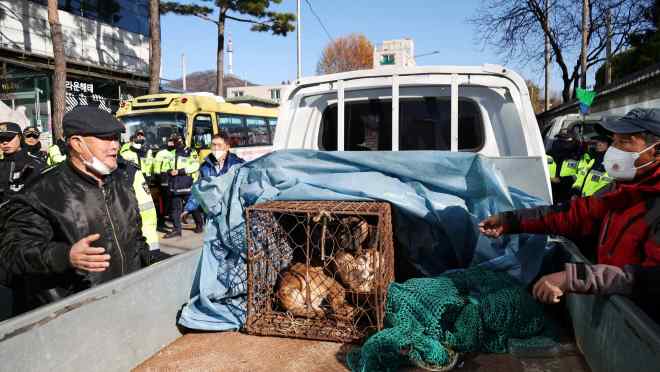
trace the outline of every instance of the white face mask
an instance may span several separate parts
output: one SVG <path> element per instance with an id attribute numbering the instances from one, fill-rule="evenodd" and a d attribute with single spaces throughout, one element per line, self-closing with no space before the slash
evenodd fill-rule
<path id="1" fill-rule="evenodd" d="M 612 146 L 607 150 L 603 160 L 603 164 L 608 175 L 617 180 L 624 181 L 629 181 L 634 179 L 638 170 L 648 166 L 654 163 L 654 160 L 651 161 L 641 166 L 637 167 L 635 165 L 635 161 L 639 158 L 641 154 L 655 147 L 655 144 L 639 152 L 627 152 Z"/>
<path id="2" fill-rule="evenodd" d="M 83 163 L 89 170 L 98 175 L 101 176 L 109 175 L 114 169 L 112 169 L 93 155 L 89 149 L 89 148 L 82 138 L 80 140 L 84 145 L 87 151 L 89 152 L 91 159 L 90 161 L 83 159 Z"/>

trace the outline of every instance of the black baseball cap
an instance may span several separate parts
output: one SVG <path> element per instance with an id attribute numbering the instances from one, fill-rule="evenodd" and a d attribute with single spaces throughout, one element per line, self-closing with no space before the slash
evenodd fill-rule
<path id="1" fill-rule="evenodd" d="M 629 112 L 624 116 L 619 118 L 603 120 L 602 125 L 607 131 L 617 134 L 630 134 L 644 132 L 650 132 L 660 137 L 660 109 L 648 109 L 636 108 Z"/>
<path id="2" fill-rule="evenodd" d="M 64 136 L 68 138 L 74 135 L 102 137 L 109 137 L 117 135 L 125 131 L 125 126 L 111 114 L 96 107 L 92 106 L 78 106 L 67 113 L 63 119 L 63 128 Z"/>
<path id="3" fill-rule="evenodd" d="M 22 132 L 20 127 L 18 124 L 11 122 L 2 122 L 0 125 L 0 139 L 7 141 L 12 140 L 16 135 L 20 135 Z"/>

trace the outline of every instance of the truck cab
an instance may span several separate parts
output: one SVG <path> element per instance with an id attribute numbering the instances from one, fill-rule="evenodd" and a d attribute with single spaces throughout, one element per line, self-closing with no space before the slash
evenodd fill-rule
<path id="1" fill-rule="evenodd" d="M 431 66 L 408 68 L 384 68 L 305 78 L 292 85 L 283 97 L 273 149 L 307 149 L 331 151 L 407 151 L 426 150 L 474 152 L 492 159 L 511 185 L 551 203 L 552 198 L 543 142 L 524 80 L 514 72 L 498 65 L 484 65 L 475 67 Z M 526 175 L 516 171 L 521 166 L 525 167 Z"/>

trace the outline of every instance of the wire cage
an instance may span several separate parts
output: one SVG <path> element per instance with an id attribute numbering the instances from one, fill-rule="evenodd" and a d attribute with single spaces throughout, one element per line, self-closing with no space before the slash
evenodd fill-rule
<path id="1" fill-rule="evenodd" d="M 360 342 L 366 336 L 383 328 L 384 309 L 388 286 L 394 279 L 394 255 L 391 212 L 389 203 L 371 202 L 312 201 L 276 201 L 256 205 L 247 209 L 248 273 L 248 302 L 245 328 L 248 334 L 292 337 L 342 342 Z"/>

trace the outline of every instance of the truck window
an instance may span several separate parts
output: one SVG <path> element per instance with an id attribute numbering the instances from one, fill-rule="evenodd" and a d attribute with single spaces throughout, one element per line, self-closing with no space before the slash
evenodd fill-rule
<path id="1" fill-rule="evenodd" d="M 403 151 L 410 150 L 451 150 L 451 103 L 449 97 L 424 97 L 420 98 L 401 99 L 399 111 L 399 149 Z M 478 152 L 484 144 L 484 127 L 479 107 L 472 100 L 459 99 L 458 108 L 458 145 L 459 151 L 467 151 Z"/>
<path id="2" fill-rule="evenodd" d="M 224 131 L 231 137 L 231 147 L 237 147 L 246 146 L 248 143 L 248 136 L 246 128 L 244 124 L 244 118 L 240 116 L 236 115 L 232 115 L 218 114 L 218 120 L 219 130 Z"/>
<path id="3" fill-rule="evenodd" d="M 344 150 L 349 151 L 391 151 L 392 122 L 391 117 L 391 100 L 383 100 L 373 99 L 368 101 L 362 101 L 346 102 L 344 115 L 345 129 L 345 137 Z M 325 108 L 321 122 L 319 149 L 331 151 L 337 151 L 337 104 Z"/>
<path id="4" fill-rule="evenodd" d="M 267 121 L 265 118 L 257 117 L 247 117 L 245 120 L 247 127 L 248 136 L 247 139 L 248 143 L 246 145 L 251 146 L 268 145 L 272 144 L 269 133 L 269 130 Z"/>
<path id="5" fill-rule="evenodd" d="M 196 149 L 209 149 L 213 133 L 212 130 L 212 120 L 210 115 L 202 114 L 198 114 L 195 118 L 193 122 L 193 133 L 192 137 L 191 146 Z"/>
<path id="6" fill-rule="evenodd" d="M 421 97 L 419 98 L 404 98 L 400 99 L 399 118 L 399 151 L 419 150 L 450 150 L 451 146 L 450 132 L 451 128 L 451 107 L 449 97 Z M 390 151 L 392 147 L 392 138 L 391 100 L 373 100 L 366 101 L 345 102 L 345 138 L 344 149 L 348 151 Z M 479 151 L 485 143 L 484 125 L 479 106 L 470 99 L 460 99 L 458 124 L 459 130 L 459 151 Z M 321 122 L 319 141 L 319 148 L 323 150 L 337 151 L 337 105 L 331 105 L 324 110 Z"/>

